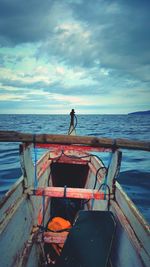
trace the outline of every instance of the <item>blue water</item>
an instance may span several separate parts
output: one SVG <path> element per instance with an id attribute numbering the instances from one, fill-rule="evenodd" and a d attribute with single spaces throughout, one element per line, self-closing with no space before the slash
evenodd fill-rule
<path id="1" fill-rule="evenodd" d="M 124 138 L 142 140 L 149 140 L 150 126 L 150 115 L 78 115 L 77 134 L 82 135 L 116 138 Z M 120 175 L 118 179 L 125 190 L 139 209 L 147 221 L 150 222 L 150 152 L 123 150 L 123 156 Z M 37 133 L 66 134 L 68 130 L 68 126 L 70 122 L 70 119 L 68 115 L 0 115 L 0 130 L 13 130 L 22 132 Z M 0 196 L 4 195 L 10 188 L 15 181 L 21 176 L 19 157 L 18 143 L 4 143 L 0 143 Z M 108 156 L 104 158 L 106 165 L 108 164 L 110 155 L 107 153 Z"/>

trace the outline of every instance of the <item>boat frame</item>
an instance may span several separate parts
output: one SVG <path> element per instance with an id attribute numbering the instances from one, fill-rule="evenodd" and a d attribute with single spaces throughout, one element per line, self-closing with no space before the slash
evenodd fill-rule
<path id="1" fill-rule="evenodd" d="M 51 243 L 55 241 L 64 243 L 67 237 L 65 234 L 60 234 L 46 233 L 43 230 L 49 218 L 49 211 L 51 203 L 51 198 L 57 197 L 73 197 L 82 199 L 88 199 L 85 210 L 105 210 L 109 209 L 114 215 L 117 225 L 116 232 L 110 258 L 111 266 L 122 267 L 132 266 L 145 267 L 150 266 L 150 252 L 149 239 L 150 230 L 149 226 L 131 200 L 123 190 L 117 181 L 121 162 L 121 153 L 120 148 L 136 149 L 150 151 L 150 142 L 131 141 L 122 139 L 113 140 L 104 138 L 52 135 L 41 135 L 23 134 L 12 132 L 0 132 L 0 141 L 11 141 L 24 142 L 20 146 L 20 160 L 23 175 L 5 195 L 0 204 L 0 240 L 1 262 L 3 267 L 8 266 L 29 267 L 42 266 L 41 262 L 44 261 L 43 242 Z M 77 188 L 63 188 L 54 187 L 51 176 L 51 165 L 56 162 L 60 164 L 78 164 L 87 165 L 89 170 L 86 182 L 85 189 Z M 102 162 L 94 155 L 91 156 L 91 151 L 106 152 L 112 152 L 111 161 L 107 170 L 104 167 Z M 35 166 L 30 152 L 38 148 L 45 148 L 49 149 L 40 160 L 37 161 Z M 107 172 L 107 188 L 102 191 L 98 191 L 99 185 L 105 184 L 106 170 Z M 97 184 L 94 190 L 91 189 L 96 175 L 97 175 Z M 99 173 L 96 172 L 100 169 Z"/>

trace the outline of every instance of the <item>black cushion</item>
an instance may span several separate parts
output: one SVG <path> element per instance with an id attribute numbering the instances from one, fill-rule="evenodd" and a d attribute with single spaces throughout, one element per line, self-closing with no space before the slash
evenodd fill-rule
<path id="1" fill-rule="evenodd" d="M 59 267 L 103 267 L 107 266 L 108 260 L 110 255 L 112 243 L 114 235 L 115 229 L 116 224 L 112 213 L 108 211 L 80 211 L 77 219 L 69 234 L 64 246 L 61 254 L 57 262 L 56 266 Z"/>

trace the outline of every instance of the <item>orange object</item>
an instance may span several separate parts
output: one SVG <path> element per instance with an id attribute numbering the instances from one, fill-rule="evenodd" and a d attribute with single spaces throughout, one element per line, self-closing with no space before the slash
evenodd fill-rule
<path id="1" fill-rule="evenodd" d="M 71 223 L 67 220 L 63 219 L 65 218 L 59 217 L 54 217 L 48 224 L 48 230 L 57 231 L 65 230 L 71 228 Z"/>
<path id="2" fill-rule="evenodd" d="M 65 230 L 67 230 L 71 228 L 71 223 L 67 220 L 61 217 L 54 217 L 48 224 L 47 228 L 49 228 L 47 229 L 55 232 L 63 230 L 65 231 L 62 233 L 66 233 L 66 238 L 68 234 L 69 233 Z M 51 244 L 54 249 L 59 256 L 63 247 L 64 243 L 58 243 L 52 242 Z M 60 233 L 57 233 L 59 238 Z"/>

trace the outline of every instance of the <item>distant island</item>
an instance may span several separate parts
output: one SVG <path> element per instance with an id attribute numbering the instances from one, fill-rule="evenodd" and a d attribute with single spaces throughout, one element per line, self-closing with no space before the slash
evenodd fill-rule
<path id="1" fill-rule="evenodd" d="M 127 114 L 130 115 L 150 115 L 150 110 L 146 110 L 148 111 L 140 111 L 129 113 Z"/>

